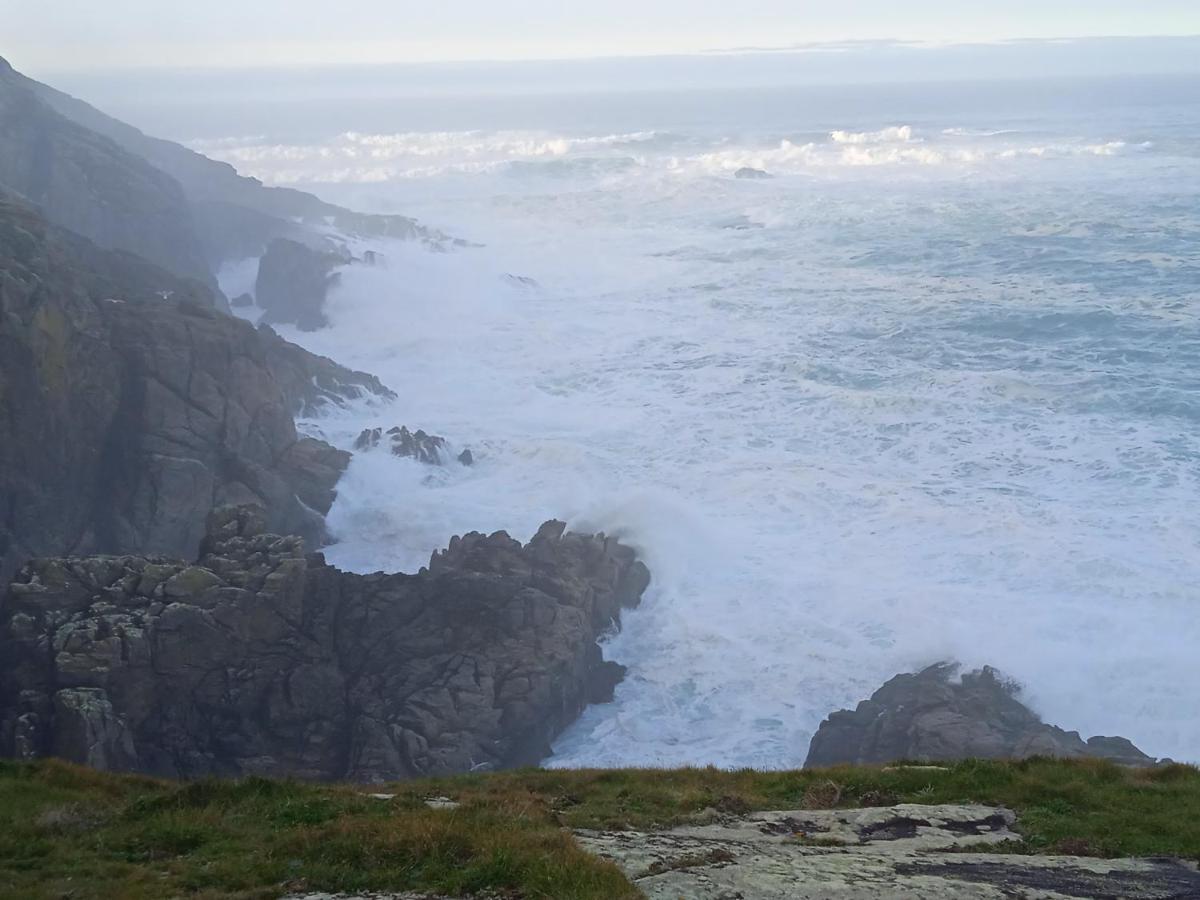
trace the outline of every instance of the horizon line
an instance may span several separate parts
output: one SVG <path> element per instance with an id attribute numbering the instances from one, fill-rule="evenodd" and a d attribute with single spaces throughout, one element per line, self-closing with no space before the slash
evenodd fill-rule
<path id="1" fill-rule="evenodd" d="M 327 69 L 351 70 L 355 69 L 539 65 L 544 64 L 581 64 L 625 61 L 703 59 L 764 56 L 778 57 L 814 54 L 846 54 L 885 50 L 908 50 L 922 52 L 956 49 L 1043 46 L 1063 46 L 1086 43 L 1121 42 L 1183 42 L 1200 40 L 1200 33 L 1191 34 L 1103 35 L 1064 35 L 1052 37 L 1008 37 L 992 39 L 945 39 L 862 38 L 769 45 L 750 45 L 730 47 L 712 47 L 689 50 L 522 57 L 488 56 L 408 60 L 403 59 L 363 61 L 343 57 L 256 63 L 165 64 L 153 62 L 105 63 L 88 63 L 72 66 L 33 66 L 43 74 L 86 74 L 93 73 L 277 71 Z M 0 58 L 13 62 L 11 57 L 0 52 Z M 13 65 L 25 72 L 26 66 Z"/>

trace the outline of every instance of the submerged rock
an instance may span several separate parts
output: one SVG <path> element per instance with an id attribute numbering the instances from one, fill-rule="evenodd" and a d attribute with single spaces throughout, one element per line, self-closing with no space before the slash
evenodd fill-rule
<path id="1" fill-rule="evenodd" d="M 531 290 L 540 288 L 539 282 L 532 277 L 506 273 L 503 277 L 506 282 L 515 287 L 526 290 Z"/>
<path id="2" fill-rule="evenodd" d="M 377 448 L 386 441 L 393 455 L 405 458 L 411 458 L 427 464 L 443 465 L 450 453 L 446 439 L 439 436 L 429 435 L 421 429 L 413 432 L 403 425 L 385 431 L 378 427 L 363 430 L 355 441 L 354 450 L 361 451 Z M 475 458 L 469 449 L 465 449 L 455 457 L 459 463 L 465 466 L 472 466 Z"/>
<path id="3" fill-rule="evenodd" d="M 734 172 L 734 177 L 738 179 L 747 180 L 766 180 L 771 179 L 775 176 L 764 170 L 751 167 L 742 167 Z"/>
<path id="4" fill-rule="evenodd" d="M 811 740 L 806 766 L 885 763 L 901 760 L 940 761 L 968 758 L 1098 757 L 1129 765 L 1152 765 L 1156 762 L 1124 738 L 1095 737 L 1086 742 L 1079 735 L 1045 723 L 1017 699 L 1017 686 L 1001 679 L 991 666 L 955 679 L 957 665 L 940 663 L 915 674 L 899 674 L 851 711 L 843 709 L 828 716 Z"/>
<path id="5" fill-rule="evenodd" d="M 417 575 L 354 575 L 328 565 L 297 538 L 265 534 L 262 510 L 242 506 L 214 511 L 198 563 L 132 556 L 34 560 L 23 569 L 0 609 L 0 753 L 22 757 L 56 755 L 92 766 L 178 776 L 263 774 L 369 782 L 535 764 L 548 754 L 551 740 L 589 703 L 607 700 L 624 669 L 604 660 L 596 639 L 617 622 L 622 609 L 637 605 L 650 576 L 631 550 L 609 538 L 566 533 L 563 523 L 548 522 L 526 546 L 503 534 L 458 536 Z"/>

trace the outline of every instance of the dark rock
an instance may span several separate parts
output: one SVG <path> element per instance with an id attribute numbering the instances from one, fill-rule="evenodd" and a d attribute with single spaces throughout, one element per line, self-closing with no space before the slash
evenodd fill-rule
<path id="1" fill-rule="evenodd" d="M 363 451 L 373 449 L 386 442 L 394 456 L 414 459 L 427 464 L 439 465 L 444 463 L 448 452 L 447 442 L 444 438 L 428 434 L 422 430 L 412 432 L 405 426 L 391 428 L 385 432 L 380 428 L 365 429 L 357 438 L 354 447 L 356 451 Z M 469 467 L 474 461 L 471 451 L 467 449 L 456 456 L 458 463 Z"/>
<path id="2" fill-rule="evenodd" d="M 86 240 L 51 226 L 26 206 L 0 199 L 0 578 L 7 579 L 19 563 L 33 556 L 107 552 L 193 556 L 204 533 L 204 518 L 215 504 L 250 501 L 263 505 L 271 528 L 317 539 L 346 455 L 297 434 L 292 415 L 358 394 L 387 392 L 375 379 L 337 366 L 250 324 L 215 312 L 207 289 L 126 254 L 103 251 Z"/>
<path id="3" fill-rule="evenodd" d="M 1046 724 L 1016 698 L 1017 686 L 1002 680 L 990 666 L 962 676 L 961 682 L 954 680 L 959 668 L 952 664 L 939 664 L 916 674 L 897 675 L 853 710 L 836 711 L 823 722 L 812 740 L 806 765 L 812 767 L 835 765 L 885 763 L 904 760 L 933 762 L 967 758 L 1098 757 L 1129 765 L 1151 765 L 1155 762 L 1123 738 L 1093 738 L 1085 743 L 1078 734 Z"/>
<path id="4" fill-rule="evenodd" d="M 310 509 L 322 515 L 329 510 L 336 496 L 334 486 L 349 464 L 352 454 L 310 437 L 303 437 L 289 447 L 279 459 L 277 468 L 295 490 L 297 498 Z"/>
<path id="5" fill-rule="evenodd" d="M 337 268 L 346 264 L 348 260 L 336 252 L 314 249 L 300 242 L 284 239 L 275 239 L 260 260 L 255 291 L 258 304 L 264 311 L 263 321 L 272 324 L 294 324 L 304 331 L 313 331 L 328 326 L 324 306 L 329 289 L 338 282 Z"/>
<path id="6" fill-rule="evenodd" d="M 254 306 L 255 304 L 254 298 L 248 293 L 243 293 L 232 299 L 230 302 L 233 308 L 249 308 Z"/>
<path id="7" fill-rule="evenodd" d="M 506 273 L 504 276 L 505 281 L 514 286 L 523 289 L 529 290 L 536 289 L 540 287 L 539 283 L 531 277 Z"/>
<path id="8" fill-rule="evenodd" d="M 135 556 L 35 560 L 23 569 L 0 610 L 0 753 L 24 757 L 54 754 L 93 766 L 179 776 L 263 774 L 372 781 L 534 764 L 547 755 L 550 742 L 589 702 L 608 698 L 622 669 L 604 661 L 596 638 L 641 598 L 650 576 L 631 550 L 609 538 L 564 533 L 563 523 L 549 523 L 525 546 L 503 534 L 456 537 L 419 575 L 355 575 L 327 566 L 320 554 L 306 554 L 301 539 L 264 534 L 262 510 L 243 506 L 214 511 L 198 564 Z"/>
<path id="9" fill-rule="evenodd" d="M 735 171 L 734 177 L 738 179 L 749 180 L 765 180 L 773 178 L 774 176 L 763 170 L 751 167 L 743 167 Z"/>
<path id="10" fill-rule="evenodd" d="M 259 341 L 268 357 L 272 372 L 286 399 L 286 406 L 295 416 L 310 417 L 330 406 L 344 407 L 353 402 L 364 400 L 395 400 L 397 395 L 386 387 L 376 376 L 348 369 L 326 357 L 319 356 L 285 340 L 266 324 L 260 324 L 257 329 Z"/>

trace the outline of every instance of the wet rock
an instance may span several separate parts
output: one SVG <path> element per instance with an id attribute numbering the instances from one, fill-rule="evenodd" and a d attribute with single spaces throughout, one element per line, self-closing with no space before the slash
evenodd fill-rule
<path id="1" fill-rule="evenodd" d="M 1099 757 L 1130 765 L 1152 765 L 1156 762 L 1123 738 L 1094 738 L 1086 742 L 1077 734 L 1046 724 L 1018 700 L 1018 686 L 1003 680 L 990 666 L 957 679 L 958 666 L 941 663 L 916 674 L 897 675 L 855 709 L 835 712 L 823 722 L 811 742 L 806 766 L 886 763 L 899 760 L 940 761 L 968 758 L 1025 758 L 1037 755 L 1068 758 Z"/>
<path id="2" fill-rule="evenodd" d="M 449 448 L 446 440 L 440 436 L 430 435 L 422 430 L 410 431 L 407 427 L 401 426 L 384 431 L 381 427 L 366 429 L 356 439 L 354 447 L 355 451 L 364 451 L 387 445 L 395 456 L 414 459 L 427 464 L 438 465 L 444 464 L 449 455 Z M 474 457 L 470 450 L 466 449 L 457 455 L 456 460 L 464 466 L 473 465 Z"/>
<path id="3" fill-rule="evenodd" d="M 231 307 L 242 309 L 253 307 L 255 304 L 254 298 L 248 293 L 243 293 L 230 300 Z"/>
<path id="4" fill-rule="evenodd" d="M 609 697 L 618 668 L 605 661 L 596 639 L 642 596 L 650 576 L 631 550 L 606 537 L 566 533 L 563 523 L 549 523 L 525 546 L 502 533 L 458 536 L 417 575 L 356 575 L 330 567 L 298 538 L 265 533 L 263 510 L 245 505 L 214 510 L 197 564 L 133 556 L 35 560 L 23 568 L 0 608 L 0 753 L 22 757 L 53 754 L 98 767 L 179 776 L 264 774 L 367 782 L 536 764 L 548 754 L 551 741 L 590 703 Z"/>
<path id="5" fill-rule="evenodd" d="M 767 180 L 775 177 L 765 170 L 751 167 L 742 167 L 734 172 L 734 177 L 738 179 L 747 180 Z"/>
<path id="6" fill-rule="evenodd" d="M 394 400 L 397 396 L 374 375 L 348 369 L 326 357 L 319 356 L 283 339 L 268 325 L 259 323 L 257 332 L 273 375 L 285 398 L 285 407 L 295 416 L 310 417 L 330 407 L 343 407 L 360 400 Z"/>
<path id="7" fill-rule="evenodd" d="M 533 290 L 540 287 L 539 281 L 531 277 L 507 273 L 503 277 L 506 282 L 515 287 L 526 290 Z"/>
<path id="8" fill-rule="evenodd" d="M 263 321 L 269 324 L 295 324 L 301 331 L 313 331 L 327 326 L 325 303 L 328 292 L 340 277 L 336 270 L 350 261 L 347 256 L 330 249 L 316 249 L 298 241 L 280 238 L 271 242 L 260 260 L 255 290 L 258 305 L 264 310 Z"/>

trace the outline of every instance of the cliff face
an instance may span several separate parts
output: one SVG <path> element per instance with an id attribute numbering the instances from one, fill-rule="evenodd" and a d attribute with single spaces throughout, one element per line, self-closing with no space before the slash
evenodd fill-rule
<path id="1" fill-rule="evenodd" d="M 89 242 L 53 226 L 22 204 L 0 198 L 0 579 L 30 556 L 89 552 L 194 554 L 203 534 L 205 515 L 220 503 L 254 501 L 265 507 L 271 527 L 315 539 L 348 455 L 297 435 L 292 415 L 365 393 L 391 396 L 375 378 L 347 370 L 283 341 L 277 335 L 215 312 L 207 289 L 128 255 L 101 250 Z"/>
<path id="2" fill-rule="evenodd" d="M 108 138 L 62 116 L 29 89 L 28 83 L 0 59 L 0 184 L 40 210 L 50 221 L 92 240 L 102 248 L 130 251 L 178 275 L 213 283 L 183 190 L 172 177 Z"/>
<path id="3" fill-rule="evenodd" d="M 183 189 L 208 265 L 214 268 L 223 260 L 261 255 L 270 242 L 281 237 L 310 243 L 331 227 L 345 233 L 363 236 L 418 240 L 439 245 L 453 241 L 405 216 L 361 214 L 324 202 L 312 194 L 288 188 L 267 187 L 256 179 L 239 175 L 232 166 L 208 158 L 174 142 L 148 136 L 136 128 L 112 118 L 84 102 L 12 71 L 0 58 L 0 79 L 6 67 L 10 78 L 55 113 L 157 169 Z"/>
<path id="4" fill-rule="evenodd" d="M 562 523 L 547 523 L 526 547 L 502 534 L 458 537 L 418 575 L 355 575 L 327 566 L 320 554 L 305 554 L 300 539 L 268 535 L 253 508 L 214 511 L 202 557 L 196 565 L 141 557 L 39 560 L 25 566 L 0 612 L 0 752 L 26 758 L 50 754 L 102 768 L 181 776 L 254 773 L 366 781 L 534 764 L 547 754 L 550 740 L 589 702 L 608 699 L 622 668 L 603 661 L 596 639 L 626 607 L 637 603 L 650 578 L 631 550 L 601 536 L 565 535 Z"/>

